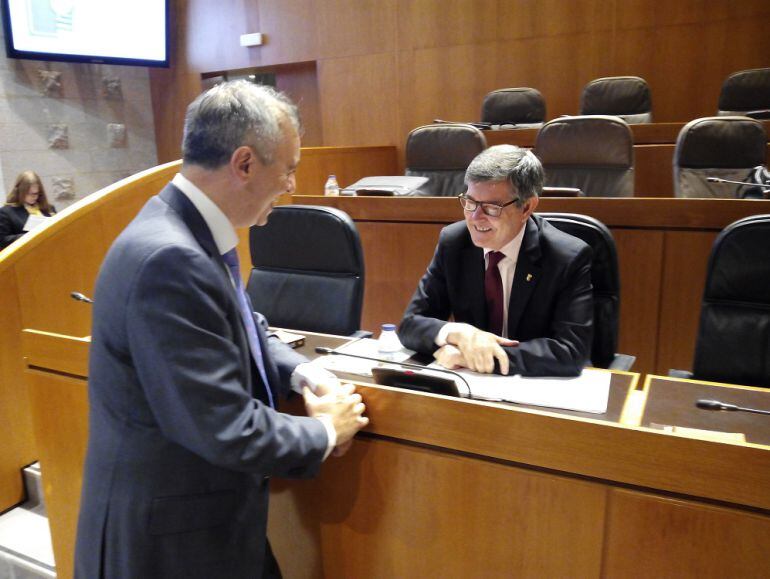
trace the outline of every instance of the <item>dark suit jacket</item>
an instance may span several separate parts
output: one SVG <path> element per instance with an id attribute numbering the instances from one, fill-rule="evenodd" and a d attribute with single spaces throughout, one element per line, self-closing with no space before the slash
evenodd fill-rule
<path id="1" fill-rule="evenodd" d="M 3 249 L 25 234 L 24 226 L 29 216 L 29 214 L 24 206 L 3 205 L 0 209 L 0 249 Z M 43 214 L 49 216 L 56 212 L 52 206 L 52 212 Z"/>
<path id="2" fill-rule="evenodd" d="M 111 247 L 100 270 L 95 292 L 89 372 L 89 436 L 76 553 L 77 578 L 259 577 L 264 553 L 268 492 L 267 476 L 300 477 L 313 476 L 320 467 L 328 440 L 323 424 L 316 419 L 283 415 L 266 406 L 264 386 L 251 358 L 234 288 L 205 222 L 189 200 L 171 184 L 147 204 Z M 269 382 L 281 393 L 287 393 L 290 373 L 303 358 L 275 340 L 266 340 L 262 322 L 259 327 Z"/>
<path id="3" fill-rule="evenodd" d="M 527 222 L 513 281 L 508 313 L 508 337 L 521 341 L 519 347 L 505 347 L 511 366 L 510 372 L 527 376 L 576 376 L 589 359 L 592 340 L 593 297 L 590 274 L 591 250 L 584 242 L 560 231 L 538 216 L 533 216 Z M 488 329 L 484 284 L 484 263 L 483 250 L 473 245 L 465 223 L 460 221 L 442 229 L 435 254 L 408 307 L 399 329 L 400 339 L 406 347 L 428 355 L 438 349 L 434 341 L 441 327 L 453 316 L 454 321 L 467 323 L 484 330 Z"/>

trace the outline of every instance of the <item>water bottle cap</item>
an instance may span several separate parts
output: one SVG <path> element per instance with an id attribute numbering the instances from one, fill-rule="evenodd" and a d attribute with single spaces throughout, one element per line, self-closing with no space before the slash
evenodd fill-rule
<path id="1" fill-rule="evenodd" d="M 329 176 L 330 180 L 332 178 L 336 179 L 336 175 L 334 174 L 330 174 Z"/>
<path id="2" fill-rule="evenodd" d="M 390 323 L 386 323 L 381 326 L 382 331 L 395 331 L 396 328 L 395 324 Z"/>

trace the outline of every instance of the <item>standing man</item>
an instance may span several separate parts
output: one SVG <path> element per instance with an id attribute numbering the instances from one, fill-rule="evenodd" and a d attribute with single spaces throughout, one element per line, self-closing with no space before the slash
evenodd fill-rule
<path id="1" fill-rule="evenodd" d="M 467 192 L 459 197 L 466 219 L 442 229 L 435 254 L 407 309 L 399 330 L 400 339 L 406 347 L 435 357 L 440 364 L 449 368 L 464 367 L 489 374 L 497 367 L 502 374 L 520 374 L 526 376 L 573 376 L 578 374 L 589 359 L 592 336 L 593 302 L 590 272 L 591 250 L 584 242 L 562 232 L 534 214 L 544 179 L 543 166 L 533 153 L 511 145 L 499 145 L 487 149 L 473 160 L 466 171 Z"/>
<path id="2" fill-rule="evenodd" d="M 89 374 L 90 430 L 78 532 L 75 574 L 82 579 L 107 578 L 225 577 L 229 579 L 280 576 L 266 540 L 268 477 L 312 477 L 334 446 L 345 445 L 367 422 L 360 396 L 325 373 L 314 376 L 305 359 L 274 339 L 266 339 L 264 318 L 252 315 L 238 272 L 235 228 L 265 224 L 277 196 L 294 190 L 299 153 L 299 122 L 296 108 L 284 96 L 267 88 L 240 81 L 220 85 L 199 96 L 188 108 L 185 121 L 182 170 L 160 194 L 152 198 L 116 240 L 104 260 L 96 286 Z M 303 386 L 308 418 L 285 415 L 275 411 L 277 396 L 287 394 L 290 386 Z"/>

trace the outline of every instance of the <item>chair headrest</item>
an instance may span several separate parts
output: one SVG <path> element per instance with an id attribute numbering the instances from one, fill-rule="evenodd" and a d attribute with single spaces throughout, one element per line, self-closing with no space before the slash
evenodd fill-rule
<path id="1" fill-rule="evenodd" d="M 582 115 L 593 115 L 597 114 L 610 115 L 627 115 L 645 113 L 652 111 L 650 90 L 646 81 L 640 77 L 632 76 L 597 78 L 586 85 L 581 96 L 580 111 Z"/>
<path id="2" fill-rule="evenodd" d="M 631 168 L 633 164 L 633 139 L 631 131 L 627 123 L 618 117 L 603 115 L 561 117 L 547 122 L 540 130 L 536 138 L 535 153 L 544 165 L 570 166 L 570 165 L 612 168 Z"/>
<path id="3" fill-rule="evenodd" d="M 760 109 L 770 109 L 770 68 L 755 69 L 739 71 L 731 74 L 724 81 L 720 94 L 718 108 L 723 111 L 750 111 Z"/>
<path id="4" fill-rule="evenodd" d="M 427 125 L 416 128 L 408 136 L 406 146 L 406 168 L 414 170 L 449 170 L 464 171 L 473 159 L 487 147 L 486 139 L 480 130 L 468 124 L 456 123 L 444 123 L 446 124 Z"/>
<path id="5" fill-rule="evenodd" d="M 484 98 L 481 111 L 481 121 L 496 124 L 539 123 L 545 120 L 546 110 L 545 101 L 541 93 L 534 88 L 522 87 L 520 88 L 508 88 L 496 90 L 489 93 Z"/>
<path id="6" fill-rule="evenodd" d="M 763 126 L 759 121 L 739 116 L 719 116 L 695 119 L 686 124 L 681 130 L 677 139 L 675 154 L 675 165 L 684 168 L 735 168 L 752 167 L 765 164 L 767 136 Z"/>
<path id="7" fill-rule="evenodd" d="M 361 274 L 363 261 L 359 235 L 354 223 L 346 213 L 335 208 L 299 205 L 287 205 L 274 208 L 265 226 L 255 226 L 250 229 L 250 248 L 253 267 Z"/>

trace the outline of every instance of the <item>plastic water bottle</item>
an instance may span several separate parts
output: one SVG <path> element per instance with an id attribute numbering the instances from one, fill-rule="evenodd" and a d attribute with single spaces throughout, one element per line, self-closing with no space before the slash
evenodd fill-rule
<path id="1" fill-rule="evenodd" d="M 340 192 L 340 188 L 335 175 L 331 174 L 328 178 L 325 184 L 324 191 L 325 196 L 339 196 Z"/>
<path id="2" fill-rule="evenodd" d="M 387 323 L 381 325 L 381 332 L 378 341 L 378 351 L 382 354 L 394 354 L 400 352 L 403 348 L 396 332 L 396 326 L 393 324 Z"/>

